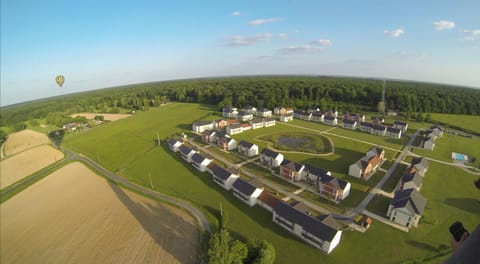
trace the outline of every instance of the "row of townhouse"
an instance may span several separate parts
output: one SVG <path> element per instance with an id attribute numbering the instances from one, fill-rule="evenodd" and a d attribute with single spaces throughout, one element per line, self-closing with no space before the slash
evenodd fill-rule
<path id="1" fill-rule="evenodd" d="M 434 149 L 436 140 L 442 136 L 443 134 L 443 128 L 437 125 L 432 125 L 429 130 L 427 130 L 422 141 L 422 148 L 432 150 Z"/>
<path id="2" fill-rule="evenodd" d="M 211 160 L 204 157 L 178 140 L 172 138 L 168 140 L 169 148 L 175 152 L 181 152 L 182 158 L 186 161 L 190 163 L 201 172 L 209 172 L 212 176 L 212 180 L 217 184 L 226 190 L 232 190 L 234 196 L 251 207 L 258 205 L 272 213 L 272 221 L 283 228 L 297 236 L 310 245 L 328 254 L 332 252 L 335 247 L 339 245 L 341 239 L 342 233 L 336 220 L 330 215 L 322 215 L 315 217 L 311 216 L 309 212 L 302 203 L 297 202 L 292 204 L 286 203 L 264 189 L 256 179 L 250 180 L 242 179 L 237 175 L 224 168 L 217 165 Z"/>
<path id="3" fill-rule="evenodd" d="M 255 115 L 261 117 L 271 117 L 272 115 L 272 111 L 268 109 L 264 108 L 260 108 L 258 109 L 254 107 L 250 106 L 247 106 L 239 110 L 235 107 L 227 106 L 229 107 L 224 107 L 222 110 L 222 116 L 230 118 L 237 118 L 242 121 L 247 121 L 253 119 L 254 114 Z"/>
<path id="4" fill-rule="evenodd" d="M 385 152 L 382 148 L 378 147 L 374 147 L 366 153 L 366 155 L 354 163 L 349 166 L 349 170 L 348 174 L 353 177 L 360 178 L 366 180 L 370 179 L 375 173 L 378 167 L 380 167 L 382 163 L 385 159 Z"/>
<path id="5" fill-rule="evenodd" d="M 275 118 L 269 117 L 267 118 L 259 118 L 251 120 L 247 123 L 239 124 L 241 123 L 234 124 L 227 126 L 226 131 L 228 135 L 231 135 L 238 134 L 251 129 L 259 129 L 259 128 L 275 126 L 276 122 Z"/>
<path id="6" fill-rule="evenodd" d="M 338 112 L 336 111 L 332 111 L 330 110 L 324 113 L 318 110 L 320 109 L 316 108 L 315 109 L 311 109 L 307 111 L 301 110 L 294 110 L 293 114 L 295 118 L 308 121 L 320 122 L 328 125 L 335 126 L 338 124 L 337 115 L 338 117 Z"/>
<path id="7" fill-rule="evenodd" d="M 218 119 L 216 120 L 205 120 L 197 121 L 192 124 L 192 131 L 199 133 L 203 133 L 205 131 L 217 129 L 223 129 L 230 125 L 239 123 L 236 119 Z"/>
<path id="8" fill-rule="evenodd" d="M 423 182 L 423 178 L 428 170 L 428 160 L 423 157 L 419 157 L 413 159 L 410 165 L 406 170 L 401 180 L 399 190 L 396 191 L 387 211 L 387 216 L 391 221 L 409 228 L 413 227 L 417 227 L 424 211 L 426 204 L 426 200 L 419 192 Z"/>
<path id="9" fill-rule="evenodd" d="M 209 143 L 213 143 L 218 145 L 218 147 L 226 151 L 228 151 L 236 149 L 238 144 L 236 140 L 232 138 L 224 131 L 204 131 L 201 135 L 202 142 L 209 144 Z"/>
<path id="10" fill-rule="evenodd" d="M 274 108 L 274 114 L 278 115 L 279 121 L 286 123 L 292 121 L 294 117 L 294 109 L 289 107 L 285 107 L 281 106 L 282 107 L 278 107 Z"/>
<path id="11" fill-rule="evenodd" d="M 340 201 L 344 199 L 350 194 L 351 184 L 338 178 L 332 177 L 330 172 L 310 165 L 304 165 L 284 158 L 283 154 L 264 147 L 260 155 L 260 161 L 263 165 L 274 168 L 279 166 L 280 177 L 290 181 L 305 181 L 316 186 L 316 191 L 319 195 L 331 200 Z"/>
<path id="12" fill-rule="evenodd" d="M 362 132 L 366 132 L 372 134 L 381 136 L 385 136 L 395 138 L 401 138 L 403 132 L 406 132 L 408 128 L 408 124 L 397 120 L 392 124 L 388 124 L 384 123 L 383 117 L 372 116 L 370 122 L 365 122 L 365 116 L 361 114 L 353 114 L 347 113 L 343 115 L 342 123 L 342 127 L 346 129 L 356 130 L 357 129 L 361 130 Z"/>

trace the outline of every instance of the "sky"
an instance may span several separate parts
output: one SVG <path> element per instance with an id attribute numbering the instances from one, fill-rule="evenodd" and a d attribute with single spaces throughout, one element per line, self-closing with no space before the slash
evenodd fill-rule
<path id="1" fill-rule="evenodd" d="M 1 0 L 0 30 L 1 106 L 41 98 L 127 84 L 187 78 L 242 75 L 284 74 L 333 75 L 402 79 L 480 87 L 480 0 L 440 1 L 304 1 L 300 0 L 276 1 L 247 0 L 203 1 L 51 1 Z M 65 75 L 65 83 L 61 89 L 54 81 L 57 74 Z"/>

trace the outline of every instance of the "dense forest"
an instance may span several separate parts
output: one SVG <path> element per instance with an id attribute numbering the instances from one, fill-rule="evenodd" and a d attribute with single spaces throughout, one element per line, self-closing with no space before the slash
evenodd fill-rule
<path id="1" fill-rule="evenodd" d="M 376 111 L 378 103 L 382 99 L 383 80 L 329 77 L 279 76 L 262 76 L 260 77 L 243 77 L 196 79 L 150 83 L 104 89 L 33 101 L 1 108 L 0 126 L 14 126 L 21 128 L 24 121 L 43 118 L 50 124 L 58 125 L 69 120 L 68 114 L 83 112 L 119 113 L 134 110 L 146 110 L 167 101 L 194 102 L 217 105 L 219 109 L 224 106 L 231 105 L 241 107 L 247 105 L 271 108 L 282 105 L 303 108 L 318 106 L 322 109 L 336 109 L 340 111 Z M 402 112 L 407 116 L 428 112 L 476 115 L 480 115 L 480 89 L 475 89 L 437 84 L 399 81 L 387 81 L 385 107 L 389 110 L 396 110 Z"/>

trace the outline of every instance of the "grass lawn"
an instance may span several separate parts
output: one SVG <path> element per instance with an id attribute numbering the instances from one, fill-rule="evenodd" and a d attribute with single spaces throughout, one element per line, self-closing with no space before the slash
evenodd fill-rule
<path id="1" fill-rule="evenodd" d="M 435 147 L 433 151 L 424 149 L 419 149 L 417 148 L 413 149 L 413 152 L 420 155 L 448 162 L 452 162 L 451 155 L 452 152 L 456 152 L 468 155 L 469 158 L 476 157 L 477 159 L 475 163 L 470 165 L 478 168 L 480 165 L 480 139 L 476 138 L 470 138 L 444 133 L 442 137 L 436 140 Z"/>
<path id="2" fill-rule="evenodd" d="M 365 141 L 370 143 L 375 144 L 386 146 L 397 150 L 401 150 L 406 142 L 407 141 L 406 137 L 402 137 L 401 139 L 397 139 L 388 137 L 378 136 L 356 130 L 355 131 L 347 129 L 339 128 L 334 130 L 327 133 L 326 135 L 335 135 L 344 136 Z"/>
<path id="3" fill-rule="evenodd" d="M 291 124 L 308 128 L 320 131 L 323 131 L 334 128 L 333 127 L 333 126 L 324 125 L 324 124 L 316 122 L 311 121 L 307 121 L 298 119 L 294 119 L 294 120 L 288 123 L 289 124 Z"/>
<path id="4" fill-rule="evenodd" d="M 384 196 L 380 195 L 377 194 L 371 201 L 368 205 L 367 208 L 369 211 L 383 217 L 386 217 L 386 212 L 387 214 L 388 207 L 392 199 Z"/>
<path id="5" fill-rule="evenodd" d="M 407 165 L 402 164 L 398 164 L 395 170 L 392 174 L 387 182 L 386 181 L 382 188 L 382 189 L 387 192 L 392 192 L 396 186 L 403 175 L 407 167 Z"/>
<path id="6" fill-rule="evenodd" d="M 431 116 L 432 120 L 448 124 L 455 126 L 460 127 L 474 131 L 480 131 L 480 116 L 476 115 L 467 115 L 447 114 L 431 113 Z"/>
<path id="7" fill-rule="evenodd" d="M 211 151 L 217 154 L 221 155 L 228 160 L 234 163 L 239 163 L 245 160 L 245 158 L 241 157 L 240 156 L 236 154 L 236 150 L 231 150 L 233 151 L 226 152 L 216 146 L 211 146 L 206 149 L 209 151 Z"/>
<path id="8" fill-rule="evenodd" d="M 214 183 L 208 173 L 200 173 L 181 159 L 179 154 L 170 152 L 164 143 L 160 146 L 155 146 L 154 141 L 158 132 L 163 140 L 174 134 L 191 128 L 191 123 L 211 113 L 214 108 L 195 104 L 171 103 L 165 106 L 138 113 L 133 117 L 100 126 L 89 131 L 67 136 L 64 142 L 65 146 L 89 156 L 95 160 L 98 152 L 101 164 L 111 170 L 117 169 L 120 175 L 143 186 L 150 187 L 150 176 L 155 190 L 187 200 L 205 212 L 213 226 L 218 225 L 217 216 L 220 202 L 228 216 L 227 227 L 235 237 L 244 239 L 251 238 L 267 239 L 276 247 L 277 263 L 295 263 L 300 260 L 306 263 L 395 263 L 412 260 L 434 254 L 439 245 L 448 245 L 450 237 L 448 230 L 449 225 L 459 219 L 468 230 L 472 230 L 478 222 L 480 211 L 478 204 L 478 192 L 471 183 L 476 177 L 456 168 L 431 162 L 422 190 L 428 201 L 424 220 L 417 229 L 405 233 L 375 221 L 370 229 L 365 233 L 345 231 L 340 244 L 330 255 L 326 255 L 306 244 L 272 222 L 272 214 L 257 206 L 251 208 Z M 330 170 L 338 177 L 345 177 L 349 165 L 365 154 L 371 145 L 333 138 L 336 148 L 336 154 L 326 157 L 315 157 L 304 155 L 287 155 L 287 158 L 301 162 L 309 162 Z M 278 126 L 251 131 L 237 135 L 251 142 L 253 133 L 270 133 L 287 126 Z M 358 191 L 362 188 L 370 189 L 369 182 L 363 184 L 352 180 L 352 191 L 349 198 L 355 199 L 366 193 Z"/>
<path id="9" fill-rule="evenodd" d="M 258 139 L 271 142 L 274 148 L 278 150 L 295 151 L 313 153 L 317 154 L 326 153 L 330 153 L 333 147 L 329 139 L 322 135 L 306 132 L 284 132 L 282 133 L 278 133 L 265 135 L 258 138 Z"/>

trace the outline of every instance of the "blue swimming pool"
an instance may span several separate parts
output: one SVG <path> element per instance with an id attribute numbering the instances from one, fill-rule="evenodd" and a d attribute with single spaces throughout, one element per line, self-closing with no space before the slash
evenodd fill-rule
<path id="1" fill-rule="evenodd" d="M 466 155 L 458 153 L 452 153 L 455 155 L 453 155 L 455 160 L 463 161 L 467 161 L 468 159 Z"/>

